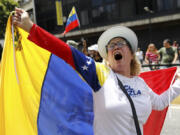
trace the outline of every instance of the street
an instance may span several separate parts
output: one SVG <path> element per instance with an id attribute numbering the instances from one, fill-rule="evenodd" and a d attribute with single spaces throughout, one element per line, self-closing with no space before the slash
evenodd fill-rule
<path id="1" fill-rule="evenodd" d="M 161 135 L 180 135 L 180 105 L 178 104 L 171 104 L 168 110 L 168 111 L 164 125 L 162 129 Z"/>

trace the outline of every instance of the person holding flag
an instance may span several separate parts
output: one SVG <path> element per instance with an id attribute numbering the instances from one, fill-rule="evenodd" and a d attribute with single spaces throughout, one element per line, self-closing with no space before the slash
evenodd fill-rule
<path id="1" fill-rule="evenodd" d="M 141 66 L 139 62 L 136 58 L 135 53 L 137 49 L 138 44 L 138 40 L 136 34 L 130 29 L 126 27 L 122 26 L 118 26 L 110 28 L 101 35 L 98 40 L 98 50 L 101 56 L 106 62 L 98 63 L 89 57 L 85 56 L 85 55 L 49 33 L 32 22 L 29 17 L 27 12 L 21 9 L 17 8 L 15 10 L 15 14 L 12 19 L 13 24 L 23 29 L 29 33 L 28 39 L 44 49 L 48 50 L 56 55 L 72 66 L 83 78 L 91 87 L 93 90 L 94 114 L 94 121 L 93 126 L 95 135 L 139 135 L 143 135 L 143 126 L 146 122 L 149 117 L 152 110 L 162 110 L 169 105 L 169 96 L 171 101 L 175 98 L 180 94 L 180 79 L 178 76 L 173 85 L 164 92 L 159 95 L 152 91 L 152 90 L 142 78 L 138 76 L 140 73 L 140 68 Z"/>

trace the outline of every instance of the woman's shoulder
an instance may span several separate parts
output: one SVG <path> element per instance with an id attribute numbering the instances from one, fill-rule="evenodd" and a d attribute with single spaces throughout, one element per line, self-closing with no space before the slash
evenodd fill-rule
<path id="1" fill-rule="evenodd" d="M 142 77 L 138 76 L 134 76 L 134 78 L 136 81 L 137 82 L 143 84 L 147 85 L 146 84 L 146 83 Z"/>
<path id="2" fill-rule="evenodd" d="M 142 87 L 140 88 L 146 90 L 149 89 L 149 87 L 147 83 L 146 83 L 142 77 L 138 76 L 134 77 L 136 78 L 136 82 L 135 80 L 137 86 L 140 87 Z"/>
<path id="3" fill-rule="evenodd" d="M 149 51 L 147 51 L 146 54 L 147 55 L 151 54 L 151 52 Z"/>

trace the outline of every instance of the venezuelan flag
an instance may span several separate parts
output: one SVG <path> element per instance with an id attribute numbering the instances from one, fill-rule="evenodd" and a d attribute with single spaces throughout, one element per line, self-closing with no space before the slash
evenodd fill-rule
<path id="1" fill-rule="evenodd" d="M 17 27 L 15 33 L 11 33 L 11 23 L 9 18 L 6 29 L 5 42 L 3 53 L 0 74 L 0 135 L 71 135 L 93 135 L 93 130 L 92 126 L 93 122 L 93 109 L 92 89 L 82 80 L 74 69 L 70 65 L 66 64 L 63 60 L 47 51 L 33 44 L 31 41 L 27 40 L 28 33 Z M 15 36 L 15 49 L 13 52 L 13 43 L 12 36 Z"/>
<path id="2" fill-rule="evenodd" d="M 66 25 L 65 30 L 63 34 L 65 34 L 71 30 L 79 26 L 80 26 L 80 24 L 76 11 L 74 5 L 69 15 Z"/>

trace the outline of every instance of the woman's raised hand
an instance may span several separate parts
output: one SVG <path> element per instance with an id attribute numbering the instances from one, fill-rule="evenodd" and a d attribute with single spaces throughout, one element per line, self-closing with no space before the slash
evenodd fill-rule
<path id="1" fill-rule="evenodd" d="M 18 8 L 15 8 L 15 11 L 12 17 L 12 23 L 17 26 L 23 29 L 27 32 L 29 32 L 31 28 L 33 25 L 33 23 L 30 18 L 27 12 L 22 9 Z"/>

